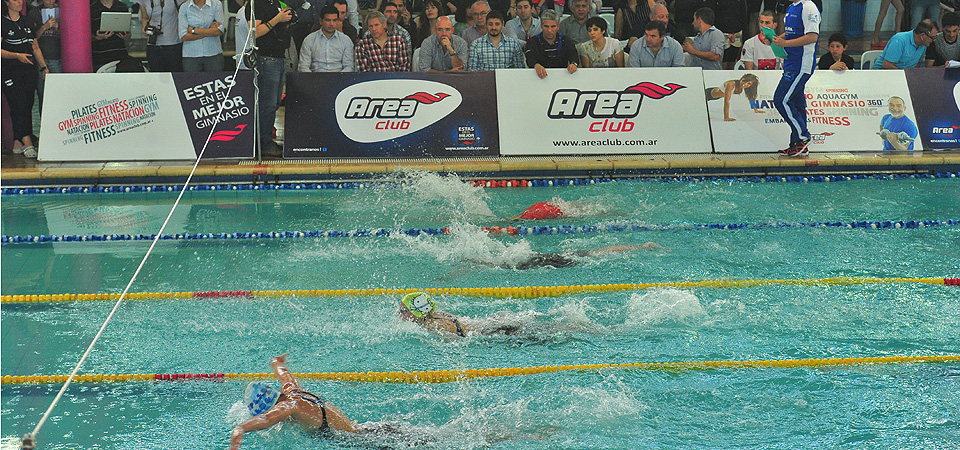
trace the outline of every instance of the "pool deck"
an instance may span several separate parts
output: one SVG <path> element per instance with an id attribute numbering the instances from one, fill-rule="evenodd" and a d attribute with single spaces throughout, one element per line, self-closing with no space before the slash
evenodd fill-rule
<path id="1" fill-rule="evenodd" d="M 788 158 L 770 154 L 665 154 L 643 155 L 403 159 L 243 160 L 227 160 L 205 161 L 199 165 L 194 179 L 194 183 L 277 183 L 365 179 L 406 169 L 454 173 L 468 179 L 504 179 L 584 177 L 588 178 L 619 177 L 777 175 L 886 173 L 923 173 L 960 171 L 960 150 L 951 151 L 814 153 L 804 158 Z M 0 161 L 0 183 L 4 186 L 105 185 L 152 183 L 183 183 L 193 166 L 191 161 L 95 162 L 51 163 L 28 160 L 19 155 L 4 154 Z"/>

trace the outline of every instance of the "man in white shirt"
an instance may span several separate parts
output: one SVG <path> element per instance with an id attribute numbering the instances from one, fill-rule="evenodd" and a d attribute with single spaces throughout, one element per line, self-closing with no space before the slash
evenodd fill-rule
<path id="1" fill-rule="evenodd" d="M 783 60 L 775 55 L 768 41 L 762 31 L 760 33 L 744 42 L 741 53 L 741 60 L 744 64 L 745 70 L 772 70 L 781 69 Z M 776 30 L 777 26 L 776 19 L 776 14 L 772 11 L 766 10 L 759 15 L 759 25 L 770 29 Z"/>
<path id="2" fill-rule="evenodd" d="M 351 72 L 355 71 L 353 41 L 342 32 L 338 30 L 341 22 L 340 13 L 337 8 L 331 5 L 327 5 L 320 10 L 320 30 L 310 34 L 304 39 L 299 60 L 298 71 L 303 72 Z"/>

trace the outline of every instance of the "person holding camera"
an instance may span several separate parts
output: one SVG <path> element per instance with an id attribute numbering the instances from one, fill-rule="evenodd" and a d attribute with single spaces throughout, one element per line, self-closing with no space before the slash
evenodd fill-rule
<path id="1" fill-rule="evenodd" d="M 292 9 L 281 6 L 280 0 L 256 0 L 254 4 L 255 36 L 259 54 L 255 70 L 257 76 L 259 112 L 259 140 L 260 156 L 282 157 L 282 151 L 273 140 L 273 129 L 285 82 L 285 52 L 290 47 L 291 39 L 290 25 L 296 21 L 296 15 Z M 249 7 L 243 9 L 244 20 L 248 20 Z"/>
<path id="2" fill-rule="evenodd" d="M 180 7 L 178 19 L 179 33 L 183 42 L 182 52 L 182 61 L 183 69 L 188 72 L 218 72 L 223 70 L 224 63 L 220 38 L 224 30 L 224 14 L 221 0 L 189 0 Z"/>
<path id="3" fill-rule="evenodd" d="M 147 39 L 146 55 L 148 66 L 150 72 L 182 72 L 182 43 L 178 29 L 178 18 L 179 8 L 189 0 L 138 0 L 140 7 L 140 14 L 142 30 Z"/>

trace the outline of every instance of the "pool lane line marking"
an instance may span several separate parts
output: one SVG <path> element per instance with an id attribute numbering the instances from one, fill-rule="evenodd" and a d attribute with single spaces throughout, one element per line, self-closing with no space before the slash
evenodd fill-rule
<path id="1" fill-rule="evenodd" d="M 957 178 L 960 174 L 956 172 L 935 172 L 931 173 L 900 174 L 817 175 L 775 176 L 713 176 L 633 177 L 567 178 L 476 180 L 465 180 L 464 182 L 478 187 L 495 188 L 520 187 L 560 187 L 588 185 L 615 182 L 744 182 L 748 183 L 767 182 L 807 183 L 814 182 L 834 182 L 869 179 L 884 180 L 894 180 L 916 178 Z M 327 190 L 361 189 L 385 186 L 404 185 L 402 182 L 372 180 L 365 182 L 278 183 L 250 184 L 230 184 L 226 183 L 212 184 L 196 184 L 188 187 L 188 191 L 304 190 Z M 0 195 L 74 194 L 127 193 L 153 193 L 172 192 L 178 190 L 181 186 L 165 185 L 117 185 L 113 186 L 79 186 L 8 188 L 0 189 Z"/>
<path id="2" fill-rule="evenodd" d="M 767 368 L 805 368 L 838 367 L 867 364 L 946 363 L 960 362 L 960 355 L 942 355 L 796 359 L 774 360 L 709 361 L 688 361 L 653 363 L 590 364 L 537 366 L 502 368 L 434 370 L 423 371 L 355 372 L 327 372 L 293 373 L 299 379 L 391 383 L 443 383 L 482 378 L 494 378 L 570 371 L 627 370 L 682 371 L 689 370 L 748 369 Z M 87 374 L 78 376 L 76 381 L 96 383 L 107 382 L 166 381 L 207 381 L 250 380 L 276 378 L 274 373 L 181 373 L 177 374 Z M 59 383 L 66 379 L 65 375 L 6 375 L 0 378 L 0 385 L 10 385 Z"/>
<path id="3" fill-rule="evenodd" d="M 917 220 L 833 222 L 776 222 L 699 224 L 701 223 L 662 224 L 624 223 L 600 225 L 577 225 L 478 227 L 491 235 L 558 235 L 615 232 L 679 231 L 797 228 L 899 229 L 914 229 L 939 226 L 960 226 L 960 219 Z M 0 245 L 60 243 L 67 242 L 111 242 L 169 240 L 218 240 L 289 239 L 347 237 L 387 237 L 400 234 L 412 236 L 427 235 L 445 235 L 457 231 L 449 227 L 433 228 L 388 229 L 382 228 L 347 230 L 285 231 L 257 232 L 153 234 L 54 235 L 0 235 Z"/>
<path id="4" fill-rule="evenodd" d="M 715 280 L 665 282 L 655 283 L 636 283 L 506 287 L 440 288 L 375 288 L 329 289 L 258 290 L 155 292 L 127 293 L 127 298 L 137 300 L 191 299 L 206 298 L 270 298 L 295 296 L 304 297 L 381 296 L 401 296 L 412 292 L 423 291 L 436 295 L 489 298 L 531 298 L 554 297 L 573 294 L 631 291 L 659 288 L 673 288 L 686 289 L 709 288 L 737 289 L 766 286 L 842 286 L 876 284 L 914 283 L 960 287 L 960 278 L 887 278 L 865 277 L 832 277 L 828 278 Z M 0 304 L 90 301 L 106 301 L 118 299 L 121 294 L 113 293 L 83 294 L 67 294 L 0 295 Z"/>

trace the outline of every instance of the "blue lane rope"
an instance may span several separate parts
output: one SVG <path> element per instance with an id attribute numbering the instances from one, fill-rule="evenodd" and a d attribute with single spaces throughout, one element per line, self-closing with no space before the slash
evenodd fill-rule
<path id="1" fill-rule="evenodd" d="M 491 234 L 534 235 L 584 234 L 588 233 L 661 231 L 678 230 L 684 231 L 789 228 L 807 228 L 828 227 L 858 229 L 909 229 L 940 226 L 960 226 L 960 219 L 941 220 L 822 222 L 785 222 L 686 224 L 648 224 L 564 225 L 525 227 L 480 227 Z M 397 234 L 404 234 L 412 236 L 449 234 L 450 227 L 443 228 L 375 229 L 297 231 L 218 233 L 185 233 L 160 235 L 158 240 L 222 240 L 324 238 L 349 237 L 385 237 Z M 0 236 L 0 245 L 72 242 L 150 241 L 157 238 L 156 234 L 105 234 L 101 235 L 40 235 Z"/>
<path id="2" fill-rule="evenodd" d="M 898 174 L 828 175 L 786 176 L 705 176 L 602 178 L 580 178 L 517 180 L 491 180 L 465 181 L 471 184 L 488 187 L 529 187 L 576 186 L 615 182 L 634 181 L 671 183 L 676 182 L 777 182 L 798 183 L 837 182 L 869 179 L 882 180 L 957 178 L 960 174 L 956 172 L 936 172 L 938 173 Z M 403 184 L 395 182 L 369 181 L 364 182 L 292 183 L 260 184 L 205 184 L 188 186 L 188 191 L 251 191 L 322 190 L 359 189 Z M 183 186 L 165 185 L 122 185 L 118 186 L 91 186 L 3 188 L 0 195 L 75 194 L 129 193 L 158 193 L 179 191 Z"/>

